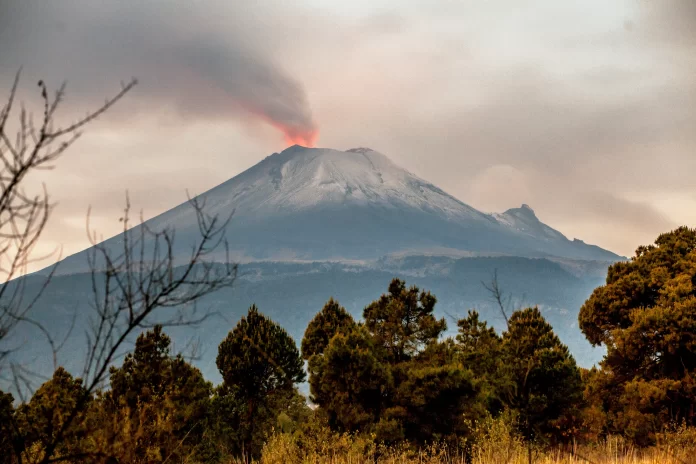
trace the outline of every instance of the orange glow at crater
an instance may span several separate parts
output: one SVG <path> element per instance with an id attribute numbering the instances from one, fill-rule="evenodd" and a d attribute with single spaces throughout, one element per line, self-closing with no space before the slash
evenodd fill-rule
<path id="1" fill-rule="evenodd" d="M 285 142 L 289 145 L 295 145 L 295 144 L 307 147 L 315 147 L 319 135 L 319 131 L 313 124 L 308 127 L 301 127 L 284 124 L 282 121 L 278 121 L 265 117 L 266 122 L 282 132 L 284 136 Z"/>
<path id="2" fill-rule="evenodd" d="M 306 131 L 300 131 L 289 128 L 284 128 L 286 129 L 280 128 L 284 133 L 285 140 L 288 145 L 295 145 L 295 144 L 307 147 L 315 147 L 319 134 L 317 129 L 314 129 Z"/>
<path id="3" fill-rule="evenodd" d="M 282 121 L 276 120 L 265 114 L 255 111 L 251 112 L 268 124 L 281 131 L 284 137 L 285 141 L 288 145 L 295 145 L 295 144 L 307 147 L 315 147 L 319 136 L 319 132 L 313 122 L 307 123 L 306 127 L 294 124 L 287 124 Z"/>

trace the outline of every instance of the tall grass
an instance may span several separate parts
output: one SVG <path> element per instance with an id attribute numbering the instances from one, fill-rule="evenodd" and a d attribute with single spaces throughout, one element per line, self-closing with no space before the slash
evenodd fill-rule
<path id="1" fill-rule="evenodd" d="M 396 464 L 467 464 L 463 451 L 456 451 L 444 445 L 431 445 L 421 449 L 413 449 L 405 446 L 387 447 L 377 444 L 368 437 L 334 433 L 324 429 L 308 434 L 276 434 L 271 437 L 264 448 L 259 464 L 361 464 L 365 463 Z M 619 437 L 610 437 L 591 445 L 573 446 L 548 450 L 532 448 L 533 463 L 541 464 L 696 464 L 696 431 L 685 428 L 677 428 L 660 436 L 657 446 L 645 449 L 636 448 Z M 475 442 L 470 447 L 471 464 L 527 464 L 529 451 L 526 444 L 514 434 L 504 421 L 492 420 L 477 425 L 474 431 Z M 243 464 L 238 461 L 233 461 L 229 464 Z"/>

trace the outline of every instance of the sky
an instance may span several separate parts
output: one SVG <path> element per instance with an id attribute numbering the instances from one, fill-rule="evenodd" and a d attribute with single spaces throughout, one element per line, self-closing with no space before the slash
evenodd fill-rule
<path id="1" fill-rule="evenodd" d="M 339 149 L 368 146 L 477 209 L 494 213 L 529 203 L 541 220 L 565 234 L 625 255 L 679 225 L 696 226 L 696 1 L 690 0 L 377 0 L 332 1 L 127 0 L 97 2 L 90 0 L 0 0 L 0 95 L 6 95 L 17 70 L 23 69 L 19 96 L 29 108 L 39 111 L 36 82 L 42 78 L 52 89 L 67 81 L 67 94 L 58 121 L 69 122 L 98 106 L 133 76 L 140 82 L 120 103 L 90 127 L 54 168 L 28 178 L 30 192 L 44 183 L 57 205 L 36 253 L 62 247 L 63 257 L 89 247 L 85 224 L 87 209 L 92 206 L 90 225 L 106 238 L 118 233 L 127 190 L 134 208 L 150 218 L 186 200 L 186 192 L 200 194 L 295 142 Z"/>

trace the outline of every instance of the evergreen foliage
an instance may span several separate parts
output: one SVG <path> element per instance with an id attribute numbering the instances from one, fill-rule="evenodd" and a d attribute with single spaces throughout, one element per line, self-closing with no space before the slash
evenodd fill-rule
<path id="1" fill-rule="evenodd" d="M 114 452 L 123 458 L 145 456 L 153 462 L 161 462 L 167 459 L 178 459 L 198 452 L 198 445 L 204 433 L 204 425 L 207 417 L 212 385 L 203 378 L 200 371 L 185 361 L 181 355 L 172 356 L 170 352 L 170 339 L 162 330 L 162 326 L 156 326 L 151 330 L 140 335 L 136 341 L 134 352 L 128 354 L 120 368 L 112 367 L 110 371 L 110 389 L 103 394 L 100 402 L 94 412 L 98 419 L 108 425 L 105 429 L 110 437 L 106 441 L 114 443 Z M 122 435 L 124 428 L 128 430 L 130 437 Z"/>
<path id="2" fill-rule="evenodd" d="M 227 411 L 228 424 L 237 429 L 240 440 L 238 441 L 242 453 L 247 456 L 258 455 L 262 444 L 259 423 L 266 423 L 280 413 L 279 405 L 294 392 L 294 384 L 302 382 L 306 379 L 302 359 L 294 341 L 283 328 L 260 313 L 256 306 L 252 306 L 246 315 L 219 345 L 216 362 L 224 383 L 218 388 L 215 406 L 222 411 Z"/>
<path id="3" fill-rule="evenodd" d="M 608 431 L 624 433 L 635 441 L 644 444 L 652 442 L 662 426 L 671 421 L 696 425 L 694 406 L 696 402 L 696 230 L 683 227 L 660 235 L 653 245 L 639 247 L 631 261 L 616 263 L 609 269 L 605 285 L 596 289 L 580 310 L 579 319 L 581 329 L 592 343 L 606 345 L 607 353 L 601 364 L 603 375 L 593 377 L 593 390 L 610 401 L 595 401 L 595 405 L 606 415 Z"/>
<path id="4" fill-rule="evenodd" d="M 442 344 L 432 351 L 450 352 L 445 354 L 446 359 L 422 355 L 416 360 L 395 369 L 395 378 L 399 379 L 394 396 L 394 405 L 391 410 L 386 411 L 386 417 L 397 419 L 403 428 L 403 436 L 418 443 L 424 443 L 442 440 L 456 442 L 456 437 L 467 435 L 469 431 L 466 424 L 466 419 L 477 419 L 482 411 L 477 406 L 478 389 L 472 372 L 456 361 L 451 354 L 453 350 L 449 344 Z"/>
<path id="5" fill-rule="evenodd" d="M 470 453 L 496 444 L 476 443 L 483 426 L 492 437 L 500 424 L 518 454 L 522 447 L 531 463 L 535 448 L 577 441 L 596 442 L 617 433 L 639 445 L 648 445 L 663 436 L 667 424 L 696 425 L 696 230 L 681 228 L 657 238 L 655 245 L 639 248 L 633 260 L 610 267 L 605 286 L 597 288 L 581 309 L 579 324 L 589 340 L 608 349 L 600 366 L 581 370 L 537 307 L 512 312 L 505 332 L 499 334 L 473 310 L 457 322 L 457 337 L 442 339 L 447 323 L 435 317 L 436 296 L 394 278 L 385 294 L 365 307 L 359 323 L 332 297 L 306 328 L 300 351 L 284 329 L 252 306 L 220 344 L 216 363 L 224 381 L 214 388 L 182 355 L 172 356 L 169 339 L 160 326 L 141 334 L 120 367 L 111 367 L 109 387 L 93 395 L 62 366 L 27 402 L 16 405 L 12 395 L 0 392 L 0 456 L 8 463 L 40 461 L 50 443 L 59 443 L 51 457 L 68 462 L 226 462 L 236 458 L 259 458 L 265 443 L 291 443 L 295 458 L 328 442 L 349 444 L 355 456 L 378 456 L 382 449 L 377 443 L 396 445 L 406 450 L 440 441 Z M 310 399 L 317 407 L 313 412 L 295 386 L 306 379 L 304 360 L 309 374 Z"/>
<path id="6" fill-rule="evenodd" d="M 304 360 L 309 360 L 313 355 L 323 353 L 331 338 L 338 332 L 347 332 L 355 327 L 355 322 L 350 314 L 331 297 L 321 311 L 312 320 L 306 329 L 301 345 L 302 356 Z"/>
<path id="7" fill-rule="evenodd" d="M 483 405 L 491 414 L 498 415 L 509 401 L 514 388 L 510 372 L 505 363 L 503 352 L 502 338 L 484 321 L 480 321 L 478 311 L 469 311 L 466 318 L 458 320 L 458 333 L 456 337 L 456 351 L 463 365 L 470 369 L 478 381 Z"/>
<path id="8" fill-rule="evenodd" d="M 18 430 L 15 429 L 14 418 L 14 408 L 13 404 L 14 400 L 13 395 L 0 391 L 0 456 L 5 456 L 6 462 L 15 462 L 18 454 L 21 452 L 21 443 L 18 443 Z"/>
<path id="9" fill-rule="evenodd" d="M 302 359 L 293 340 L 283 328 L 260 313 L 255 305 L 249 309 L 247 316 L 242 318 L 237 325 L 220 344 L 216 361 L 219 370 L 222 375 L 225 387 L 234 390 L 244 397 L 251 400 L 262 397 L 283 388 L 292 388 L 293 384 L 304 381 L 306 377 L 304 372 Z"/>
<path id="10" fill-rule="evenodd" d="M 39 387 L 28 403 L 20 405 L 15 414 L 15 421 L 22 437 L 21 450 L 26 451 L 32 449 L 43 449 L 60 435 L 59 445 L 56 450 L 56 454 L 61 455 L 79 454 L 82 450 L 83 442 L 89 431 L 85 421 L 92 398 L 87 397 L 81 378 L 75 378 L 60 366 L 55 372 L 52 378 Z M 63 432 L 63 426 L 67 423 L 71 424 Z M 71 416 L 75 416 L 72 420 L 68 420 Z"/>
<path id="11" fill-rule="evenodd" d="M 363 312 L 366 327 L 371 334 L 376 345 L 383 351 L 382 356 L 393 363 L 397 363 L 410 360 L 429 344 L 435 342 L 446 327 L 445 319 L 437 320 L 433 314 L 437 299 L 429 292 L 421 291 L 415 286 L 406 289 L 405 282 L 399 279 L 393 279 L 389 285 L 388 292 L 367 306 Z"/>
<path id="12" fill-rule="evenodd" d="M 562 442 L 571 438 L 579 425 L 577 418 L 581 409 L 583 388 L 580 373 L 567 347 L 561 343 L 551 327 L 537 308 L 529 308 L 513 313 L 509 320 L 509 327 L 502 337 L 503 364 L 509 370 L 514 387 L 514 391 L 509 400 L 509 407 L 517 413 L 520 430 L 526 440 L 540 442 Z"/>
<path id="13" fill-rule="evenodd" d="M 363 314 L 365 322 L 349 331 L 336 331 L 323 352 L 316 352 L 309 359 L 310 383 L 312 399 L 327 416 L 329 425 L 340 431 L 368 431 L 387 443 L 405 439 L 416 442 L 448 438 L 464 430 L 465 413 L 477 393 L 473 375 L 458 362 L 454 355 L 453 343 L 439 343 L 438 338 L 446 328 L 445 319 L 437 320 L 433 314 L 436 298 L 428 292 L 421 291 L 415 286 L 408 288 L 402 280 L 395 279 L 389 284 L 388 292 L 366 307 Z M 310 327 L 321 326 L 326 317 L 327 307 L 310 323 Z M 308 330 L 303 345 L 311 346 L 314 330 Z"/>
<path id="14" fill-rule="evenodd" d="M 328 417 L 329 424 L 338 431 L 352 432 L 369 429 L 372 425 L 379 421 L 381 413 L 386 406 L 387 396 L 394 386 L 389 368 L 376 355 L 374 345 L 368 332 L 362 327 L 356 327 L 347 334 L 339 333 L 334 336 L 321 357 L 315 356 L 310 360 L 311 366 L 310 386 L 313 402 L 321 407 Z"/>

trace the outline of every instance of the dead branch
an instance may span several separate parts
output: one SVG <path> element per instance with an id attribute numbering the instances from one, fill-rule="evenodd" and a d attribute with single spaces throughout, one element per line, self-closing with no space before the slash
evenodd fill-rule
<path id="1" fill-rule="evenodd" d="M 84 390 L 59 427 L 43 445 L 43 451 L 35 460 L 42 463 L 83 458 L 87 456 L 66 456 L 57 452 L 69 429 L 84 411 L 89 401 L 104 384 L 110 368 L 126 348 L 130 339 L 138 331 L 156 324 L 167 326 L 198 324 L 212 314 L 197 311 L 196 302 L 201 298 L 234 282 L 238 267 L 230 262 L 225 232 L 230 219 L 207 215 L 201 198 L 188 198 L 195 213 L 200 236 L 184 262 L 179 262 L 174 248 L 175 234 L 172 228 L 154 231 L 143 221 L 135 228 L 129 223 L 130 203 L 127 198 L 120 241 L 101 242 L 90 228 L 88 211 L 87 230 L 92 246 L 88 254 L 91 276 L 93 310 L 86 331 L 86 352 L 82 376 Z M 14 80 L 7 103 L 0 110 L 0 276 L 5 284 L 0 287 L 0 343 L 23 323 L 32 326 L 47 339 L 56 368 L 58 353 L 75 326 L 75 319 L 66 338 L 58 341 L 49 328 L 31 317 L 30 311 L 46 288 L 58 266 L 53 267 L 38 293 L 27 299 L 25 279 L 15 279 L 26 273 L 28 263 L 32 262 L 31 253 L 46 225 L 53 207 L 45 187 L 41 195 L 31 196 L 25 193 L 23 187 L 27 175 L 36 170 L 47 169 L 79 138 L 81 130 L 109 109 L 137 84 L 134 79 L 95 111 L 67 126 L 57 127 L 55 117 L 64 97 L 64 84 L 50 97 L 45 82 L 39 81 L 43 110 L 38 124 L 23 107 L 19 110 L 17 134 L 10 136 L 9 123 L 15 103 L 20 74 Z M 42 377 L 23 366 L 9 363 L 10 378 L 24 403 L 34 388 L 32 379 Z M 226 261 L 215 263 L 213 255 L 223 245 L 225 250 Z M 0 370 L 7 357 L 15 348 L 0 349 Z M 30 456 L 20 452 L 19 462 Z M 30 445 L 19 435 L 16 441 Z"/>
<path id="2" fill-rule="evenodd" d="M 108 110 L 136 85 L 135 79 L 125 84 L 113 98 L 107 99 L 101 107 L 66 127 L 56 127 L 56 116 L 64 97 L 65 83 L 50 97 L 46 83 L 38 81 L 43 110 L 38 123 L 22 104 L 16 112 L 17 93 L 21 73 L 17 72 L 6 102 L 0 110 L 0 285 L 0 343 L 6 340 L 19 324 L 26 323 L 37 327 L 46 338 L 54 353 L 63 344 L 52 338 L 51 333 L 29 314 L 51 279 L 56 268 L 49 273 L 40 291 L 25 301 L 25 283 L 22 279 L 12 280 L 27 273 L 27 266 L 37 260 L 32 253 L 47 223 L 53 209 L 45 185 L 41 194 L 31 195 L 26 193 L 24 187 L 27 176 L 34 171 L 52 168 L 52 164 L 79 138 L 81 129 Z M 0 376 L 7 368 L 7 358 L 17 347 L 1 347 L 0 352 Z M 10 128 L 11 121 L 17 127 L 13 132 Z M 55 253 L 42 258 L 54 257 Z"/>
<path id="3" fill-rule="evenodd" d="M 504 294 L 499 285 L 497 271 L 497 267 L 494 271 L 492 279 L 490 284 L 486 284 L 485 282 L 481 282 L 484 287 L 490 294 L 493 300 L 499 308 L 508 328 L 509 328 L 509 321 L 506 308 L 510 303 L 512 297 L 508 296 L 506 301 Z"/>
<path id="4" fill-rule="evenodd" d="M 95 233 L 90 231 L 88 214 L 87 228 L 92 244 L 88 257 L 91 272 L 93 317 L 86 333 L 87 347 L 82 377 L 85 387 L 85 392 L 46 448 L 43 463 L 50 462 L 66 431 L 93 395 L 102 388 L 107 379 L 109 369 L 135 333 L 156 324 L 164 326 L 196 325 L 210 316 L 210 312 L 196 313 L 195 302 L 204 296 L 233 283 L 237 274 L 237 265 L 230 262 L 225 232 L 232 215 L 223 220 L 205 213 L 203 200 L 189 197 L 189 202 L 196 215 L 200 238 L 184 264 L 178 265 L 174 248 L 174 230 L 170 227 L 155 232 L 144 221 L 136 227 L 130 228 L 130 203 L 127 196 L 123 218 L 123 230 L 117 247 L 107 242 L 97 242 Z M 221 245 L 225 247 L 227 259 L 222 263 L 208 260 Z M 153 316 L 165 316 L 164 319 L 153 320 Z M 189 304 L 192 308 L 182 311 Z"/>

